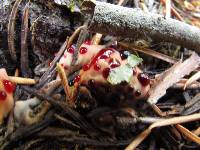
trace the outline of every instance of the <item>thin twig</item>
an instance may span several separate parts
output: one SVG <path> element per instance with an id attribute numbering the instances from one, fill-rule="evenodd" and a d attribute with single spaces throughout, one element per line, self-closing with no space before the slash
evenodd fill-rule
<path id="1" fill-rule="evenodd" d="M 78 38 L 75 49 L 72 60 L 71 65 L 72 66 L 74 66 L 76 64 L 78 57 L 79 49 L 83 42 L 85 41 L 86 35 L 88 32 L 85 27 L 86 26 L 88 25 L 89 20 L 90 19 L 86 20 L 82 29 L 80 29 L 79 37 Z"/>
<path id="2" fill-rule="evenodd" d="M 71 94 L 70 89 L 67 78 L 64 68 L 58 63 L 57 64 L 57 69 L 59 76 L 61 80 L 62 85 L 66 95 L 66 100 L 69 105 L 72 106 L 73 102 L 72 104 L 71 98 Z"/>
<path id="3" fill-rule="evenodd" d="M 197 128 L 197 129 L 193 131 L 194 134 L 198 136 L 200 135 L 200 127 Z"/>
<path id="4" fill-rule="evenodd" d="M 149 12 L 148 8 L 147 7 L 144 0 L 140 0 L 139 4 L 141 8 L 144 12 Z"/>
<path id="5" fill-rule="evenodd" d="M 36 86 L 37 88 L 41 88 L 45 83 L 47 81 L 52 77 L 52 74 L 55 69 L 55 67 L 57 63 L 63 55 L 66 49 L 68 41 L 68 37 L 61 47 L 56 56 L 53 60 L 51 64 L 50 68 L 48 68 L 48 70 L 44 73 L 40 79 L 38 84 Z"/>
<path id="6" fill-rule="evenodd" d="M 15 23 L 17 11 L 19 6 L 22 1 L 23 0 L 16 0 L 14 4 L 9 18 L 8 29 L 7 34 L 8 32 L 8 46 L 11 57 L 14 62 L 18 61 L 17 60 L 15 45 L 15 39 L 14 41 L 15 37 L 14 39 L 15 35 Z"/>
<path id="7" fill-rule="evenodd" d="M 166 12 L 166 16 L 165 14 L 166 18 L 170 18 L 171 16 L 171 0 L 165 0 Z"/>
<path id="8" fill-rule="evenodd" d="M 98 131 L 93 128 L 81 115 L 72 109 L 64 102 L 59 101 L 55 101 L 52 97 L 45 95 L 44 95 L 40 93 L 36 90 L 31 88 L 26 87 L 22 87 L 24 90 L 31 94 L 32 94 L 41 100 L 45 100 L 47 101 L 55 107 L 60 109 L 64 112 L 70 117 L 77 122 L 77 123 L 86 133 L 92 137 L 96 138 L 100 138 L 101 137 L 97 136 L 99 134 Z"/>
<path id="9" fill-rule="evenodd" d="M 28 2 L 25 7 L 24 10 L 22 18 L 22 22 L 21 35 L 21 60 L 20 58 L 21 64 L 21 68 L 22 76 L 27 77 L 28 75 L 29 65 L 28 52 L 27 39 L 28 29 L 28 25 L 29 9 L 29 2 Z"/>
<path id="10" fill-rule="evenodd" d="M 187 129 L 181 125 L 178 124 L 174 126 L 176 127 L 176 128 L 189 139 L 194 142 L 198 143 L 200 146 L 200 137 L 199 137 Z"/>
<path id="11" fill-rule="evenodd" d="M 180 21 L 184 22 L 184 20 L 181 16 L 176 10 L 175 8 L 171 6 L 171 11 L 174 16 Z M 161 0 L 161 1 L 164 5 L 166 2 L 166 0 Z"/>
<path id="12" fill-rule="evenodd" d="M 160 121 L 158 121 L 149 126 L 149 127 L 137 136 L 131 143 L 131 144 L 128 145 L 125 150 L 132 150 L 136 148 L 151 132 L 151 130 L 157 127 L 167 126 L 176 124 L 189 122 L 193 121 L 200 120 L 200 113 L 195 114 L 186 116 L 184 116 L 176 117 L 168 119 L 164 119 Z"/>
<path id="13" fill-rule="evenodd" d="M 70 37 L 67 44 L 67 48 L 69 48 L 73 43 L 75 38 L 77 37 L 81 30 L 86 28 L 86 25 L 84 25 L 79 27 L 73 32 L 73 33 Z"/>
<path id="14" fill-rule="evenodd" d="M 176 64 L 174 63 L 178 62 L 178 59 L 173 58 L 169 56 L 155 51 L 150 49 L 140 47 L 133 45 L 131 45 L 127 43 L 123 42 L 119 42 L 118 44 L 123 47 L 130 49 L 134 51 L 137 51 L 151 56 L 167 62 L 172 64 Z"/>
<path id="15" fill-rule="evenodd" d="M 13 76 L 9 76 L 9 80 L 14 83 L 19 84 L 32 85 L 37 83 L 37 80 L 29 78 L 17 77 Z"/>
<path id="16" fill-rule="evenodd" d="M 69 125 L 76 129 L 80 129 L 80 127 L 71 121 L 63 117 L 58 114 L 54 114 L 55 118 L 67 124 L 68 125 Z"/>
<path id="17" fill-rule="evenodd" d="M 184 86 L 184 91 L 186 89 L 188 85 L 190 85 L 194 82 L 200 78 L 200 71 L 198 72 L 189 78 L 186 82 Z"/>

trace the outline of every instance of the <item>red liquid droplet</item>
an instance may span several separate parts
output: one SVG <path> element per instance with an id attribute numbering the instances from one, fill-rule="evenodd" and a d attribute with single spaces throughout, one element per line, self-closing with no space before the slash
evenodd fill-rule
<path id="1" fill-rule="evenodd" d="M 147 86 L 150 82 L 150 81 L 149 77 L 145 74 L 144 73 L 140 73 L 137 78 L 138 78 L 138 79 L 143 86 Z"/>
<path id="2" fill-rule="evenodd" d="M 86 40 L 84 43 L 84 44 L 91 45 L 91 40 Z"/>
<path id="3" fill-rule="evenodd" d="M 81 78 L 80 77 L 78 74 L 74 79 L 74 82 L 79 82 Z"/>
<path id="4" fill-rule="evenodd" d="M 62 62 L 61 66 L 64 67 L 64 64 Z"/>
<path id="5" fill-rule="evenodd" d="M 102 73 L 103 73 L 103 76 L 106 80 L 107 78 L 108 77 L 110 72 L 110 68 L 105 68 Z"/>
<path id="6" fill-rule="evenodd" d="M 73 47 L 69 47 L 67 50 L 69 53 L 74 54 L 74 48 Z"/>
<path id="7" fill-rule="evenodd" d="M 96 63 L 94 66 L 94 70 L 99 71 L 101 68 L 101 66 Z"/>
<path id="8" fill-rule="evenodd" d="M 67 70 L 69 68 L 66 66 L 64 66 L 64 69 Z"/>
<path id="9" fill-rule="evenodd" d="M 81 47 L 79 51 L 81 55 L 82 54 L 85 54 L 87 52 L 87 48 L 85 47 Z"/>
<path id="10" fill-rule="evenodd" d="M 82 69 L 85 71 L 89 70 L 90 67 L 89 64 L 84 64 L 86 65 L 83 65 Z"/>
<path id="11" fill-rule="evenodd" d="M 120 61 L 116 59 L 110 59 L 109 63 L 111 68 L 115 68 L 120 66 Z"/>
<path id="12" fill-rule="evenodd" d="M 110 57 L 106 55 L 102 55 L 101 54 L 100 59 L 106 59 Z"/>
<path id="13" fill-rule="evenodd" d="M 0 91 L 0 101 L 2 101 L 6 100 L 7 95 L 6 92 L 2 91 Z"/>
<path id="14" fill-rule="evenodd" d="M 11 82 L 8 80 L 3 80 L 3 84 L 5 89 L 8 93 L 12 93 L 15 89 L 15 85 Z"/>
<path id="15" fill-rule="evenodd" d="M 98 52 L 92 60 L 90 64 L 89 63 L 90 67 L 95 64 L 97 64 L 95 63 L 99 60 L 97 59 L 105 59 L 110 57 L 110 56 L 114 51 L 114 49 L 108 48 L 107 49 L 103 49 Z"/>
<path id="16" fill-rule="evenodd" d="M 50 67 L 52 64 L 52 62 L 50 60 L 48 64 Z"/>

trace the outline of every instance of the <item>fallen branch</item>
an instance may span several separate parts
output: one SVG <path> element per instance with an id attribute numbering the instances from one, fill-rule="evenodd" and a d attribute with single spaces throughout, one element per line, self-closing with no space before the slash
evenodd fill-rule
<path id="1" fill-rule="evenodd" d="M 162 41 L 169 42 L 180 45 L 193 50 L 200 51 L 200 29 L 174 19 L 168 18 L 165 19 L 163 16 L 157 14 L 147 13 L 139 9 L 126 8 L 124 7 L 106 3 L 102 2 L 93 2 L 89 0 L 84 0 L 82 7 L 82 11 L 86 13 L 93 14 L 92 19 L 89 25 L 89 30 L 100 33 L 105 34 L 116 36 L 129 37 L 133 38 L 134 37 L 145 38 L 149 37 L 154 40 L 158 40 Z"/>
<path id="2" fill-rule="evenodd" d="M 119 42 L 118 44 L 123 47 L 131 50 L 143 53 L 151 56 L 161 60 L 165 61 L 169 63 L 174 64 L 179 61 L 178 60 L 178 59 L 173 58 L 169 56 L 155 51 L 150 49 L 140 47 L 133 45 L 127 44 L 129 43 Z"/>

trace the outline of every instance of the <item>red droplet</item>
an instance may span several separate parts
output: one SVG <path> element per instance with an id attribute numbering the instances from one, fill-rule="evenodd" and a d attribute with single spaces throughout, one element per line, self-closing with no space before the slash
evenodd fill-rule
<path id="1" fill-rule="evenodd" d="M 52 64 L 51 60 L 50 62 L 49 60 L 48 65 L 51 66 Z"/>
<path id="2" fill-rule="evenodd" d="M 84 43 L 84 44 L 89 45 L 91 45 L 91 40 L 86 40 Z"/>
<path id="3" fill-rule="evenodd" d="M 108 77 L 110 72 L 110 68 L 105 68 L 102 73 L 103 73 L 103 76 L 106 80 L 107 78 Z"/>
<path id="4" fill-rule="evenodd" d="M 90 67 L 89 64 L 84 64 L 86 65 L 83 65 L 82 69 L 85 71 L 89 70 Z"/>
<path id="5" fill-rule="evenodd" d="M 136 68 L 134 67 L 132 72 L 133 74 L 134 77 L 137 73 Z"/>
<path id="6" fill-rule="evenodd" d="M 63 55 L 65 59 L 67 56 L 66 54 Z"/>
<path id="7" fill-rule="evenodd" d="M 145 74 L 144 73 L 140 73 L 137 78 L 138 78 L 138 79 L 143 86 L 147 86 L 150 82 L 150 81 L 149 77 Z"/>
<path id="8" fill-rule="evenodd" d="M 105 58 L 105 59 L 110 57 L 110 56 L 114 51 L 114 49 L 108 48 L 100 50 L 92 60 L 90 63 L 90 66 L 94 65 L 99 59 L 101 59 Z"/>
<path id="9" fill-rule="evenodd" d="M 115 59 L 111 58 L 109 62 L 111 68 L 115 68 L 120 66 L 120 61 L 117 59 Z"/>
<path id="10" fill-rule="evenodd" d="M 82 54 L 85 54 L 87 52 L 87 48 L 85 47 L 81 47 L 79 51 L 81 55 Z"/>
<path id="11" fill-rule="evenodd" d="M 67 50 L 69 53 L 74 54 L 74 48 L 73 47 L 69 47 Z"/>
<path id="12" fill-rule="evenodd" d="M 106 59 L 110 57 L 106 55 L 102 55 L 101 54 L 100 59 Z"/>
<path id="13" fill-rule="evenodd" d="M 96 63 L 94 66 L 94 70 L 98 71 L 102 68 L 101 67 L 100 65 Z"/>
<path id="14" fill-rule="evenodd" d="M 80 77 L 78 74 L 76 77 L 75 75 L 74 82 L 74 83 L 77 82 L 79 82 L 81 78 Z"/>
<path id="15" fill-rule="evenodd" d="M 67 70 L 69 68 L 66 66 L 64 66 L 64 69 Z"/>
<path id="16" fill-rule="evenodd" d="M 11 82 L 8 80 L 3 80 L 3 84 L 5 89 L 8 93 L 12 93 L 15 89 L 15 85 Z"/>
<path id="17" fill-rule="evenodd" d="M 6 92 L 2 91 L 0 91 L 0 101 L 2 101 L 6 100 L 7 95 Z"/>
<path id="18" fill-rule="evenodd" d="M 64 67 L 64 64 L 62 62 L 61 66 Z"/>

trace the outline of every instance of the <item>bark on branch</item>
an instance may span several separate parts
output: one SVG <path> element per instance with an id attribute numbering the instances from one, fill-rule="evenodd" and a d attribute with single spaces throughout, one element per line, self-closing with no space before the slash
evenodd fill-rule
<path id="1" fill-rule="evenodd" d="M 113 35 L 114 36 L 129 37 L 133 38 L 138 37 L 149 37 L 154 40 L 158 40 L 162 41 L 169 42 L 200 52 L 200 29 L 196 27 L 187 24 L 174 19 L 169 18 L 165 18 L 159 14 L 146 13 L 139 9 L 127 8 L 103 2 L 92 2 L 91 0 L 87 0 L 83 2 L 82 8 L 82 12 L 92 14 L 92 19 L 89 25 L 89 30 L 100 33 L 105 34 Z"/>

